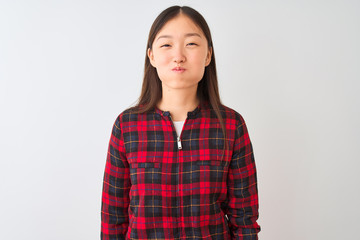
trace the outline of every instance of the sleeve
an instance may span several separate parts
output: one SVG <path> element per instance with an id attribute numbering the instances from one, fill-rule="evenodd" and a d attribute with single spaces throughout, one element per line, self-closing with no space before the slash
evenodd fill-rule
<path id="1" fill-rule="evenodd" d="M 235 135 L 234 148 L 232 158 L 229 167 L 227 185 L 228 183 L 228 194 L 227 209 L 226 213 L 228 217 L 228 221 L 233 240 L 258 240 L 258 232 L 260 232 L 260 227 L 257 222 L 258 216 L 258 199 L 257 180 L 256 169 L 252 146 L 244 119 L 240 115 L 240 123 L 237 127 Z"/>
<path id="2" fill-rule="evenodd" d="M 129 201 L 129 193 L 131 185 L 130 181 L 129 166 L 125 153 L 125 149 L 120 126 L 120 117 L 119 115 L 113 126 L 108 148 L 105 168 L 103 180 L 101 215 L 101 240 L 124 240 L 128 229 L 129 221 L 128 213 Z"/>

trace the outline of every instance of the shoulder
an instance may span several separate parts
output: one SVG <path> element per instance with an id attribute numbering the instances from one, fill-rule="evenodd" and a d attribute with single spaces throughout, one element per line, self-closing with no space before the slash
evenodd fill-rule
<path id="1" fill-rule="evenodd" d="M 128 118 L 132 115 L 134 115 L 134 114 L 138 109 L 138 107 L 136 106 L 134 107 L 130 107 L 122 111 L 118 116 L 119 119 L 122 120 Z"/>
<path id="2" fill-rule="evenodd" d="M 245 124 L 245 121 L 243 117 L 239 112 L 234 109 L 230 107 L 225 105 L 221 105 L 220 108 L 221 113 L 223 118 L 229 120 L 234 121 L 234 122 L 237 126 Z"/>
<path id="3" fill-rule="evenodd" d="M 228 106 L 224 105 L 220 105 L 219 107 L 220 113 L 227 129 L 229 130 L 233 130 L 246 126 L 245 121 L 243 117 L 239 112 L 232 108 Z M 220 121 L 216 115 L 216 113 L 214 109 L 210 104 L 206 104 L 202 112 L 202 117 L 206 118 L 215 119 L 217 120 L 215 121 Z"/>
<path id="4" fill-rule="evenodd" d="M 150 115 L 152 116 L 153 111 L 150 111 L 142 113 L 140 111 L 140 107 L 138 106 L 134 106 L 127 108 L 124 110 L 119 114 L 118 115 L 116 119 L 119 123 L 120 124 L 132 122 L 134 122 L 146 120 L 148 119 Z"/>

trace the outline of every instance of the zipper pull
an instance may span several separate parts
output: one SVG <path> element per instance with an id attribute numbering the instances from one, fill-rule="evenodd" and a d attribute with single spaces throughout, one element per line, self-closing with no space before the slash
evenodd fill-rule
<path id="1" fill-rule="evenodd" d="M 182 149 L 181 141 L 179 135 L 177 138 L 178 149 Z"/>

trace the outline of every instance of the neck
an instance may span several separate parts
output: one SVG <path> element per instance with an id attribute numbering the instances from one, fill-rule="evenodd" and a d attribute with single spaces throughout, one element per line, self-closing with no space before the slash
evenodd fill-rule
<path id="1" fill-rule="evenodd" d="M 157 105 L 158 108 L 165 111 L 169 111 L 171 115 L 173 121 L 184 121 L 187 117 L 187 113 L 194 110 L 199 104 L 199 100 L 196 95 L 197 85 L 195 88 L 185 89 L 167 89 L 163 88 L 162 98 Z"/>

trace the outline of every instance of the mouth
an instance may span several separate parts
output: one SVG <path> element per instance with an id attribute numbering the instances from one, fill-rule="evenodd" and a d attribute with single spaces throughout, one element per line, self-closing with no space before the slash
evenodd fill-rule
<path id="1" fill-rule="evenodd" d="M 180 67 L 176 67 L 172 69 L 172 71 L 180 73 L 185 71 L 187 69 Z"/>

